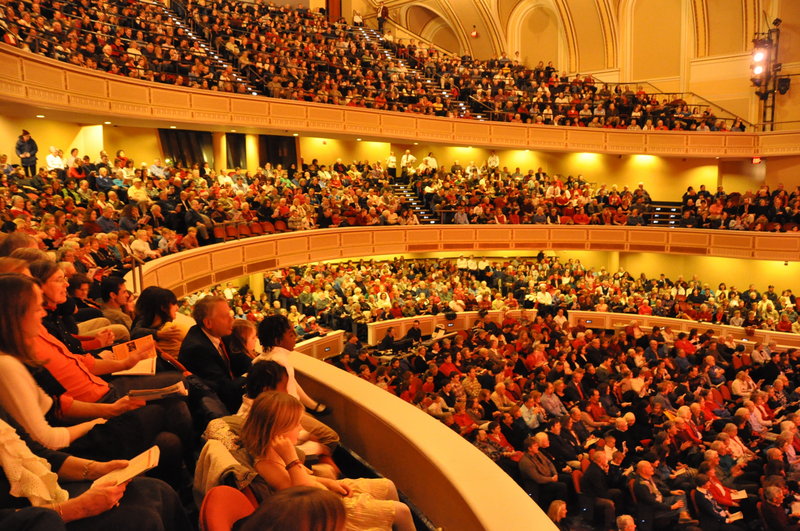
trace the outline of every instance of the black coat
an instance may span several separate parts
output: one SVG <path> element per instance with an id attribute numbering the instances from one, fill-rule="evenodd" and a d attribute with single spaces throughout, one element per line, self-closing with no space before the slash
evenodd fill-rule
<path id="1" fill-rule="evenodd" d="M 601 498 L 610 499 L 609 490 L 609 485 L 608 476 L 605 471 L 601 468 L 596 463 L 592 462 L 583 474 L 580 482 L 582 493 L 591 498 Z"/>
<path id="2" fill-rule="evenodd" d="M 220 353 L 200 326 L 195 324 L 190 329 L 183 341 L 180 348 L 178 359 L 188 370 L 198 377 L 215 392 L 231 413 L 236 413 L 241 404 L 243 392 L 244 379 L 242 375 L 249 370 L 252 360 L 244 353 L 235 353 L 227 349 L 230 359 L 230 371 Z"/>

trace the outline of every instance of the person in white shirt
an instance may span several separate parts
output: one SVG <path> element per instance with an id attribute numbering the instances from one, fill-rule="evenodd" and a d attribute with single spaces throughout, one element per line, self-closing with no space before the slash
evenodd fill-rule
<path id="1" fill-rule="evenodd" d="M 54 146 L 50 146 L 49 150 L 50 152 L 46 158 L 47 167 L 48 171 L 56 170 L 56 171 L 65 169 L 65 165 L 61 155 L 63 154 L 59 149 Z"/>
<path id="2" fill-rule="evenodd" d="M 495 151 L 491 151 L 489 156 L 487 160 L 487 166 L 490 171 L 495 170 L 500 167 L 500 161 L 498 156 Z"/>
<path id="3" fill-rule="evenodd" d="M 309 396 L 295 378 L 295 371 L 291 360 L 292 356 L 297 354 L 294 350 L 297 338 L 294 328 L 285 316 L 279 314 L 266 317 L 258 326 L 258 338 L 265 352 L 256 357 L 252 363 L 256 363 L 263 360 L 272 360 L 285 368 L 287 372 L 286 392 L 301 401 L 304 406 L 313 413 L 324 415 L 327 411 L 327 407 Z M 332 450 L 338 445 L 339 437 L 334 431 L 308 414 L 304 414 L 301 418 L 301 425 L 304 430 L 310 433 L 312 438 Z"/>
<path id="4" fill-rule="evenodd" d="M 409 151 L 411 150 L 406 150 L 404 154 L 402 155 L 401 160 L 401 175 L 404 176 L 409 173 L 409 168 L 416 164 L 417 158 Z"/>

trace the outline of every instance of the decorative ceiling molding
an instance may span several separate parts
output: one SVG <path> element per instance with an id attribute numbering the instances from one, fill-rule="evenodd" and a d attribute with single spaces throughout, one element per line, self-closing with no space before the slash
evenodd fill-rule
<path id="1" fill-rule="evenodd" d="M 707 4 L 707 0 L 692 0 L 691 4 L 695 30 L 695 57 L 699 58 L 708 56 L 709 52 L 709 25 Z"/>
<path id="2" fill-rule="evenodd" d="M 555 3 L 562 21 L 568 49 L 569 72 L 577 72 L 579 63 L 578 58 L 578 50 L 575 26 L 567 0 L 556 0 Z"/>
<path id="3" fill-rule="evenodd" d="M 605 68 L 610 69 L 617 68 L 618 64 L 617 57 L 617 34 L 615 20 L 612 6 L 610 0 L 596 0 L 596 5 L 601 23 L 605 47 Z"/>

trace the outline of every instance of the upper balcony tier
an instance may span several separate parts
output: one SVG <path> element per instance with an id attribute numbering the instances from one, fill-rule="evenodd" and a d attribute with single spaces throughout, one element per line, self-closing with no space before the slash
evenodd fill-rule
<path id="1" fill-rule="evenodd" d="M 553 151 L 574 151 L 616 154 L 649 154 L 662 156 L 740 158 L 793 155 L 800 154 L 800 131 L 763 133 L 683 132 L 662 131 L 648 132 L 495 123 L 335 106 L 184 88 L 124 78 L 63 63 L 0 44 L 0 108 L 23 107 L 54 110 L 60 119 L 86 122 L 91 117 L 100 121 L 112 118 L 140 126 L 164 127 L 172 125 L 189 128 L 228 129 L 233 126 L 253 131 L 305 135 L 352 136 L 401 142 L 433 142 L 445 144 Z"/>

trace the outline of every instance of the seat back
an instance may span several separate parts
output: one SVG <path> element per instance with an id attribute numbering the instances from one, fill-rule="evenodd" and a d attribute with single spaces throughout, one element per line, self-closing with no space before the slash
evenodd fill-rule
<path id="1" fill-rule="evenodd" d="M 767 524 L 766 520 L 764 516 L 763 507 L 764 502 L 762 501 L 758 501 L 756 505 L 759 518 L 761 524 L 763 528 L 763 529 L 768 530 L 769 528 Z"/>
<path id="2" fill-rule="evenodd" d="M 209 490 L 205 497 L 201 506 L 199 522 L 201 531 L 230 531 L 235 522 L 253 513 L 256 507 L 243 493 L 236 489 L 228 486 L 216 486 Z"/>

